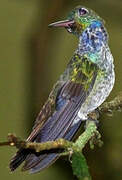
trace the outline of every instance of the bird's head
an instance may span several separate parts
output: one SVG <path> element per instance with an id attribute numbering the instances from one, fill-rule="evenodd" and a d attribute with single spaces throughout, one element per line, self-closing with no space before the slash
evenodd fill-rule
<path id="1" fill-rule="evenodd" d="M 70 12 L 66 20 L 56 22 L 49 25 L 49 27 L 64 27 L 66 28 L 68 32 L 72 33 L 78 36 L 81 35 L 84 30 L 93 23 L 95 22 L 99 24 L 99 22 L 103 22 L 102 18 L 101 18 L 92 10 L 88 8 L 86 8 L 82 6 L 79 6 L 74 9 L 74 10 Z"/>

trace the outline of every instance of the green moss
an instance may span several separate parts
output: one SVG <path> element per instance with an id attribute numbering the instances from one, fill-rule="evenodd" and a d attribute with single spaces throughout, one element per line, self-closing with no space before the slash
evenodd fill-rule
<path id="1" fill-rule="evenodd" d="M 73 174 L 80 180 L 91 180 L 91 175 L 90 177 L 89 171 L 86 160 L 83 154 L 81 153 L 74 153 L 72 157 L 72 164 Z"/>

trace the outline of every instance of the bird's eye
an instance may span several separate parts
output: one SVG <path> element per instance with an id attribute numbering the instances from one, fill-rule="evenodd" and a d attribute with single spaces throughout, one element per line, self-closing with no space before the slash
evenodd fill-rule
<path id="1" fill-rule="evenodd" d="M 86 15 L 88 12 L 88 10 L 84 8 L 80 8 L 79 11 L 79 15 L 82 16 Z"/>

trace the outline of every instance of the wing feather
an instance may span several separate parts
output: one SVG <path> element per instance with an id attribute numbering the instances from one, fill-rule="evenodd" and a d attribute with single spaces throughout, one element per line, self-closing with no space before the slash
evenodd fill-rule
<path id="1" fill-rule="evenodd" d="M 88 95 L 88 91 L 87 93 L 80 84 L 76 84 L 72 82 L 69 82 L 65 84 L 65 85 L 60 91 L 60 93 L 58 95 L 56 104 L 59 106 L 58 104 L 58 100 L 60 103 L 60 98 L 66 99 L 65 104 L 61 104 L 57 111 L 48 119 L 38 135 L 35 141 L 38 142 L 44 142 L 58 139 L 59 138 L 64 138 L 70 140 L 74 135 L 79 127 L 80 123 L 81 125 L 81 119 L 76 125 L 72 125 L 76 117 L 77 119 L 77 114 L 79 109 L 81 106 L 81 105 L 85 100 Z M 31 173 L 37 172 L 46 167 L 46 162 L 48 162 L 48 165 L 51 165 L 53 161 L 55 161 L 59 156 L 59 155 L 55 153 L 50 153 L 52 154 L 43 154 L 45 155 L 40 154 L 40 156 L 36 156 L 35 154 L 28 155 L 28 157 L 26 159 L 25 164 L 23 168 L 23 170 L 30 170 Z M 94 82 L 94 78 L 97 76 L 94 76 L 93 80 Z M 71 95 L 70 93 L 71 91 Z"/>
<path id="2" fill-rule="evenodd" d="M 83 75 L 80 70 L 80 74 L 78 71 L 78 81 L 76 82 L 69 80 L 71 81 L 66 81 L 65 83 L 59 84 L 60 88 L 55 86 L 54 89 L 58 89 L 57 93 L 53 91 L 50 95 L 48 100 L 44 106 L 43 107 L 38 117 L 37 118 L 32 132 L 28 138 L 27 141 L 44 142 L 58 139 L 59 138 L 64 138 L 70 141 L 77 131 L 80 125 L 82 120 L 78 119 L 78 123 L 74 123 L 77 117 L 77 114 L 82 105 L 83 102 L 85 101 L 93 87 L 97 74 L 98 73 L 94 70 L 92 74 L 90 71 L 90 85 L 86 86 L 84 83 L 86 81 L 85 74 L 87 74 L 87 70 Z M 25 163 L 23 169 L 24 170 L 30 170 L 31 173 L 37 172 L 52 164 L 59 156 L 57 153 L 53 153 L 47 152 L 42 154 L 42 152 L 40 153 L 35 153 L 31 151 L 20 149 L 10 162 L 10 166 L 11 170 L 15 170 L 25 159 Z M 79 81 L 80 78 L 79 75 L 83 78 L 83 83 L 80 82 Z M 56 94 L 56 99 L 54 95 L 54 94 Z M 86 89 L 85 87 L 90 87 Z"/>

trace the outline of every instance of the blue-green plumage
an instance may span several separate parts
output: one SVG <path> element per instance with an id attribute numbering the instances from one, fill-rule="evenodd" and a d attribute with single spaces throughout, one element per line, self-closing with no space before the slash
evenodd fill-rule
<path id="1" fill-rule="evenodd" d="M 82 121 L 88 119 L 88 114 L 94 110 L 104 102 L 107 97 L 110 93 L 113 87 L 115 78 L 114 71 L 113 58 L 111 54 L 110 50 L 108 46 L 108 35 L 106 30 L 104 26 L 104 22 L 96 13 L 89 9 L 81 6 L 74 9 L 69 15 L 67 20 L 51 24 L 50 26 L 61 27 L 65 27 L 68 32 L 72 33 L 77 36 L 79 40 L 78 47 L 75 52 L 72 58 L 68 64 L 64 72 L 54 86 L 51 92 L 47 101 L 44 105 L 37 118 L 34 125 L 32 132 L 26 141 L 31 141 L 42 142 L 55 140 L 59 138 L 63 138 L 69 140 L 71 140 L 77 131 Z M 10 163 L 10 168 L 13 172 L 24 160 L 25 162 L 23 170 L 28 170 L 32 173 L 37 172 L 47 167 L 53 163 L 59 157 L 58 153 L 54 152 L 47 152 L 35 153 L 29 150 L 25 149 L 20 149 L 17 153 L 12 159 Z"/>

